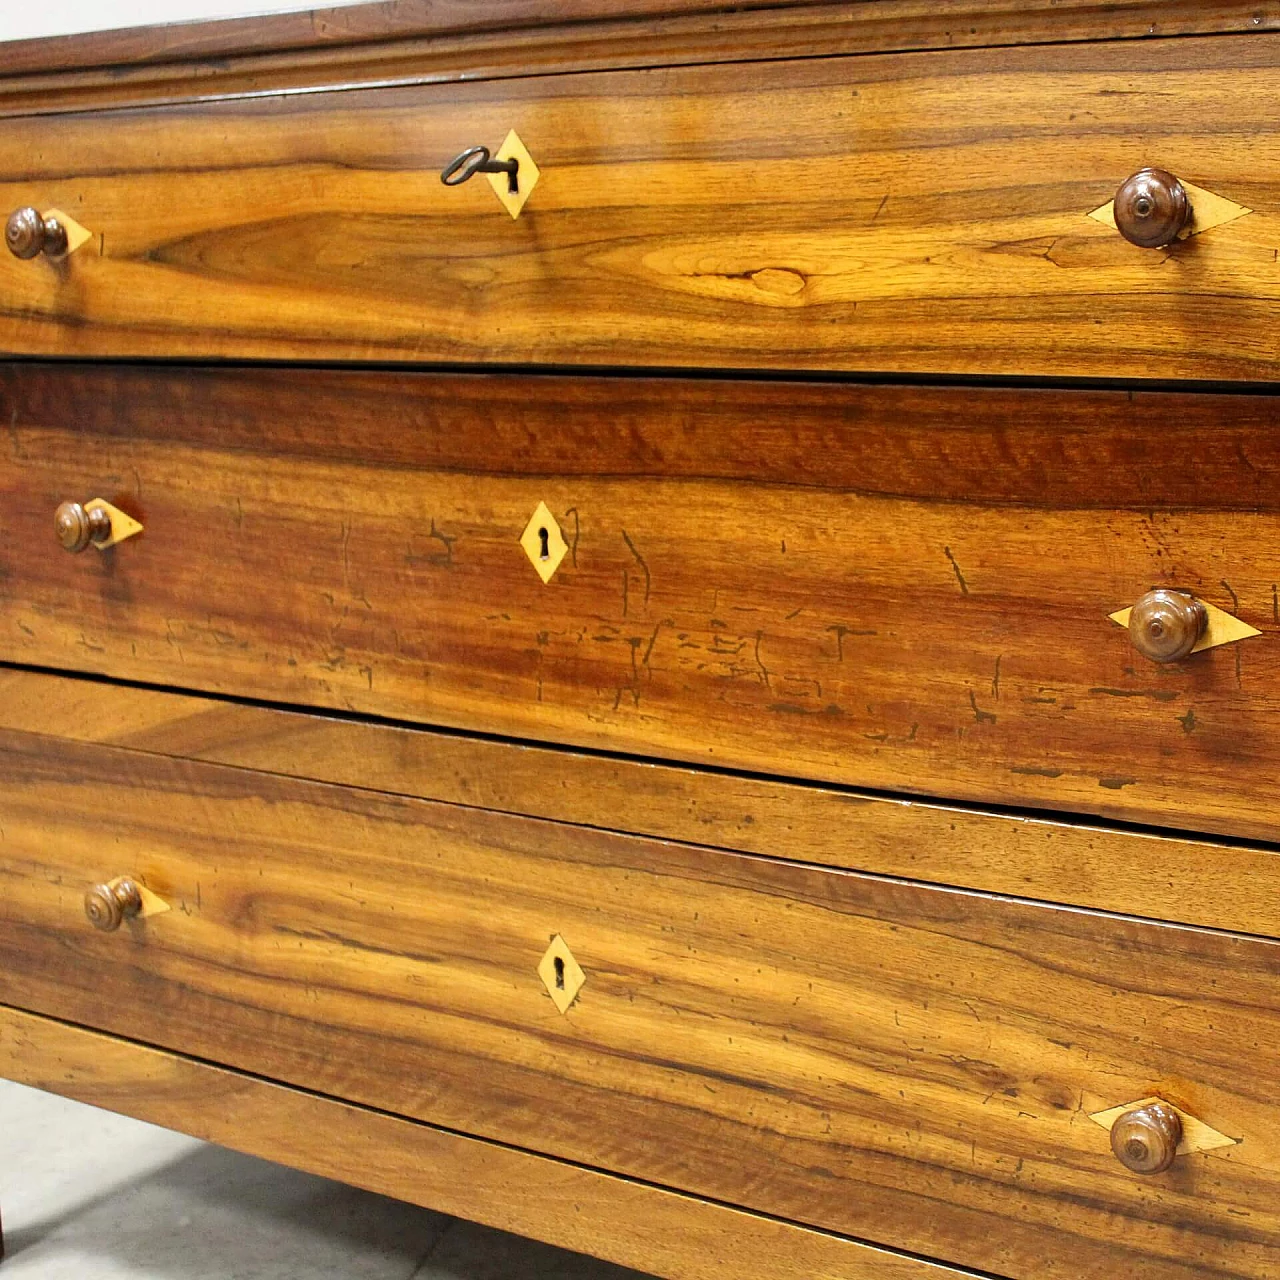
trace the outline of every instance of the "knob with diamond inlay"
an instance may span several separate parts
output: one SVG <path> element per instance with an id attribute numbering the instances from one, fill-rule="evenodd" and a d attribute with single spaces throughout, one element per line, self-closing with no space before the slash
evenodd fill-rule
<path id="1" fill-rule="evenodd" d="M 1134 174 L 1119 187 L 1114 200 L 1114 217 L 1116 226 L 1124 238 L 1139 247 L 1159 248 L 1171 244 L 1186 227 L 1191 219 L 1192 209 L 1185 189 L 1178 179 L 1166 171 L 1154 168 L 1145 168 Z"/>
<path id="2" fill-rule="evenodd" d="M 1128 624 L 1131 641 L 1140 654 L 1154 662 L 1163 663 L 1176 662 L 1188 656 L 1203 636 L 1208 623 L 1208 613 L 1203 604 L 1185 592 L 1164 588 L 1156 588 L 1143 595 L 1132 608 Z"/>

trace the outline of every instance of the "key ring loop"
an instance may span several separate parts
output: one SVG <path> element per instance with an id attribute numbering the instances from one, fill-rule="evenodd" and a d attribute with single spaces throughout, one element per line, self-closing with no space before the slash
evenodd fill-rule
<path id="1" fill-rule="evenodd" d="M 478 172 L 484 171 L 484 166 L 489 163 L 491 154 L 486 146 L 478 145 L 466 149 L 452 160 L 441 173 L 441 181 L 447 186 L 456 186 L 466 182 Z"/>

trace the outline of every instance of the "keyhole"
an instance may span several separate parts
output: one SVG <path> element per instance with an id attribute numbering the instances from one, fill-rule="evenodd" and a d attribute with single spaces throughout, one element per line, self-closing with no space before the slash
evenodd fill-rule
<path id="1" fill-rule="evenodd" d="M 549 560 L 550 556 L 549 545 L 549 532 L 546 527 L 542 527 L 538 531 L 540 542 L 540 559 L 544 561 Z"/>
<path id="2" fill-rule="evenodd" d="M 565 990 L 565 964 L 563 959 L 558 956 L 554 958 L 555 983 L 558 990 Z"/>

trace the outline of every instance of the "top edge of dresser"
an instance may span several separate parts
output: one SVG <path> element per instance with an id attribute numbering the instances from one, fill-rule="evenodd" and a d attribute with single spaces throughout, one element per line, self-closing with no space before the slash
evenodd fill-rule
<path id="1" fill-rule="evenodd" d="M 0 42 L 0 116 L 264 93 L 428 80 L 469 80 L 586 70 L 808 57 L 1280 31 L 1280 5 L 1226 1 L 1208 7 L 1190 0 L 1036 0 L 1012 7 L 1004 0 L 956 0 L 942 7 L 919 0 L 867 0 L 845 5 L 816 0 L 754 0 L 732 5 L 720 0 L 503 0 L 480 7 L 465 0 L 406 0 L 390 3 L 379 1 L 295 12 L 143 26 Z"/>

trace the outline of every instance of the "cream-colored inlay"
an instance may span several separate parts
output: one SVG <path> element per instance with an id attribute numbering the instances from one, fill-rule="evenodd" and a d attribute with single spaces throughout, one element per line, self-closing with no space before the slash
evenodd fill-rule
<path id="1" fill-rule="evenodd" d="M 1192 208 L 1192 216 L 1187 226 L 1179 234 L 1177 239 L 1182 240 L 1233 221 L 1252 212 L 1250 208 L 1238 204 L 1211 191 L 1183 181 L 1182 185 L 1186 192 Z M 1114 214 L 1114 199 L 1090 212 L 1087 216 L 1114 229 L 1116 225 Z"/>
<path id="2" fill-rule="evenodd" d="M 502 162 L 514 158 L 518 160 L 517 189 L 514 193 L 510 189 L 509 176 L 505 173 L 488 174 L 484 175 L 498 197 L 513 219 L 517 219 L 540 177 L 540 170 L 530 155 L 516 131 L 512 129 L 493 158 Z"/>
<path id="3" fill-rule="evenodd" d="M 1178 1155 L 1209 1151 L 1239 1144 L 1241 1140 L 1228 1137 L 1164 1099 L 1149 1097 L 1098 1112 L 1090 1115 L 1090 1119 L 1109 1132 L 1119 1118 L 1129 1112 L 1159 1101 L 1178 1114 L 1182 1125 L 1182 1136 L 1177 1149 Z"/>
<path id="4" fill-rule="evenodd" d="M 561 1014 L 565 1014 L 577 997 L 586 981 L 586 977 L 563 938 L 557 934 L 552 940 L 538 967 L 538 972 L 550 996 Z"/>
<path id="5" fill-rule="evenodd" d="M 1190 652 L 1194 653 L 1262 634 L 1259 630 L 1205 601 L 1199 600 L 1209 617 L 1204 633 Z M 1122 627 L 1128 628 L 1132 608 L 1126 608 L 1107 616 Z"/>

